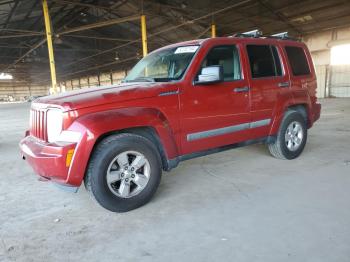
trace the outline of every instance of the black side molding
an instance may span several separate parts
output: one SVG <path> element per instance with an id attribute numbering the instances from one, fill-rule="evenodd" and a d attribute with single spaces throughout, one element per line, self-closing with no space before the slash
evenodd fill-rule
<path id="1" fill-rule="evenodd" d="M 268 144 L 273 143 L 277 140 L 275 136 L 266 136 L 268 137 L 258 138 L 260 139 L 249 140 L 242 142 L 211 149 L 184 155 L 178 157 L 167 161 L 168 163 L 167 167 L 164 171 L 169 171 L 174 168 L 177 167 L 180 162 L 188 160 L 195 158 L 204 156 L 216 153 L 221 152 L 232 149 L 260 143 Z"/>

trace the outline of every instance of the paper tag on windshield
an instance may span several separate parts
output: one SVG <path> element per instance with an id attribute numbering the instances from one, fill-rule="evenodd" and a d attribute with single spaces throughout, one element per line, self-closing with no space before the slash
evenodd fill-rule
<path id="1" fill-rule="evenodd" d="M 195 50 L 197 50 L 199 46 L 182 46 L 184 47 L 179 47 L 175 50 L 174 54 L 189 53 L 193 53 L 197 51 Z"/>

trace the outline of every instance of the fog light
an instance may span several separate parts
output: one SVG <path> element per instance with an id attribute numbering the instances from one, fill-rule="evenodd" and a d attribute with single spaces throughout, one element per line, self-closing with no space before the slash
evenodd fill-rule
<path id="1" fill-rule="evenodd" d="M 74 151 L 74 149 L 69 149 L 71 150 L 68 150 L 66 158 L 66 167 L 69 167 L 71 163 L 73 157 Z"/>

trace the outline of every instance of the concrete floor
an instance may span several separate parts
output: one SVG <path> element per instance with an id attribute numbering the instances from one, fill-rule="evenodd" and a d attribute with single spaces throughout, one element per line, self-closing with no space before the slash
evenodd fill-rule
<path id="1" fill-rule="evenodd" d="M 174 261 L 261 261 L 265 262 L 298 261 L 350 262 L 350 99 L 330 99 L 321 101 L 323 105 L 322 119 L 310 130 L 308 143 L 301 157 L 292 161 L 277 160 L 270 156 L 264 145 L 255 145 L 185 162 L 171 172 L 164 175 L 159 190 L 151 203 L 137 210 L 123 214 L 110 213 L 93 202 L 83 187 L 75 194 L 60 191 L 49 183 L 39 182 L 28 165 L 20 157 L 17 145 L 28 123 L 28 104 L 0 105 L 0 261 Z"/>

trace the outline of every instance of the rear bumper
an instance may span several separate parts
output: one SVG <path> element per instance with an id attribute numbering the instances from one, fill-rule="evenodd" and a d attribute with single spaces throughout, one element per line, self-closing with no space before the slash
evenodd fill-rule
<path id="1" fill-rule="evenodd" d="M 74 187 L 78 186 L 75 184 L 70 184 L 68 180 L 70 170 L 70 166 L 66 167 L 66 160 L 68 151 L 72 149 L 75 150 L 77 144 L 61 144 L 47 143 L 37 139 L 31 136 L 27 136 L 21 140 L 19 145 L 21 150 L 21 153 L 23 157 L 30 165 L 39 176 L 43 177 L 59 184 Z"/>
<path id="2" fill-rule="evenodd" d="M 321 108 L 321 104 L 317 103 L 315 105 L 314 103 L 313 110 L 313 122 L 315 122 L 320 118 Z"/>

